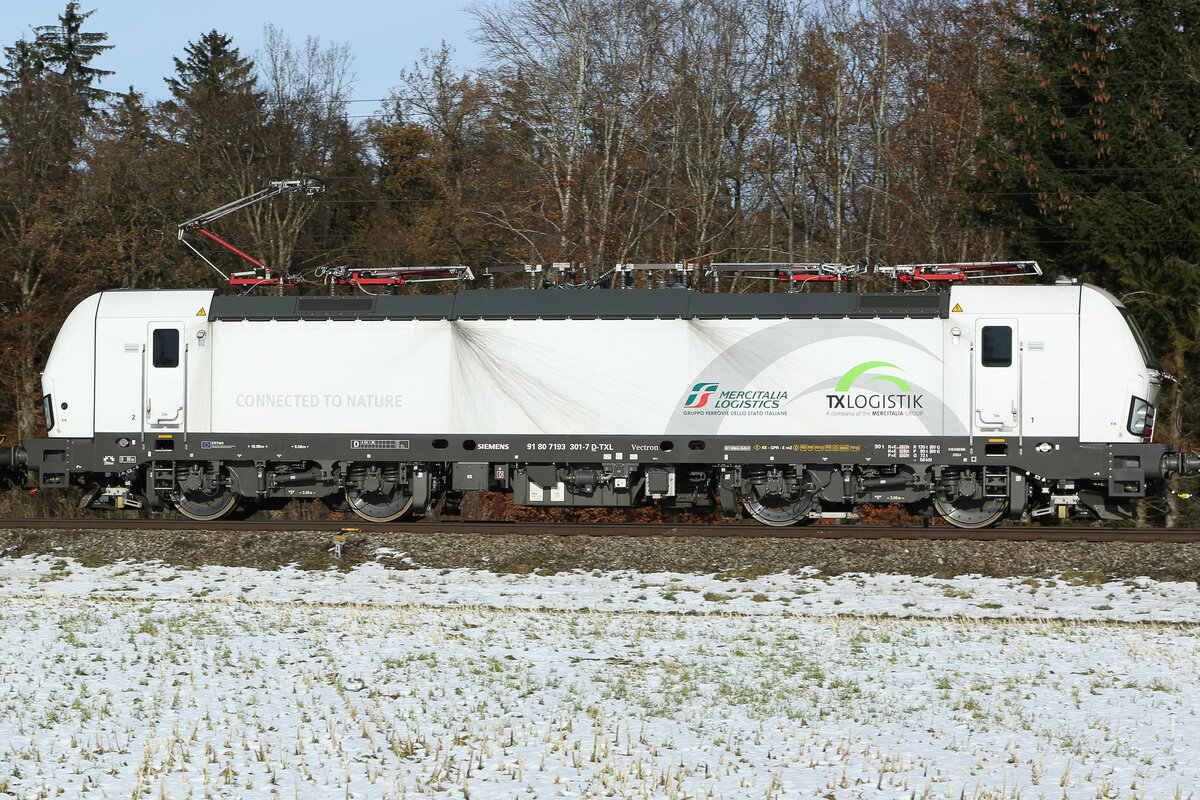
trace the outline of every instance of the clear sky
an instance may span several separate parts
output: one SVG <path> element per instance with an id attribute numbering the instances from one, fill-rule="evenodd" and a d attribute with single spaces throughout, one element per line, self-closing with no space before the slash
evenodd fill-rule
<path id="1" fill-rule="evenodd" d="M 351 115 L 369 115 L 398 82 L 397 75 L 419 58 L 422 47 L 437 50 L 443 39 L 455 49 L 455 61 L 460 68 L 478 67 L 479 47 L 470 39 L 474 21 L 467 9 L 475 0 L 202 0 L 182 3 L 178 0 L 80 0 L 81 11 L 96 11 L 86 22 L 85 31 L 106 33 L 113 48 L 94 61 L 92 66 L 115 71 L 100 86 L 111 91 L 125 91 L 131 85 L 151 102 L 168 96 L 164 78 L 174 73 L 173 57 L 183 58 L 186 45 L 214 28 L 230 37 L 243 55 L 252 57 L 262 46 L 264 24 L 270 23 L 283 32 L 297 47 L 309 36 L 319 37 L 321 44 L 346 43 L 353 51 L 355 80 Z M 32 39 L 34 26 L 56 24 L 68 0 L 0 0 L 5 8 L 0 15 L 0 47 L 9 46 L 21 38 Z"/>

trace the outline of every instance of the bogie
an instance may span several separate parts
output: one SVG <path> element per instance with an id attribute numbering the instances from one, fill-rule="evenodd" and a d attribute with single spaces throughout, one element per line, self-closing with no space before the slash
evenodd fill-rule
<path id="1" fill-rule="evenodd" d="M 219 520 L 232 514 L 238 506 L 239 498 L 230 485 L 228 476 L 218 464 L 207 462 L 184 462 L 167 467 L 152 466 L 151 481 L 162 480 L 162 472 L 168 471 L 173 472 L 173 483 L 168 487 L 165 482 L 155 486 L 154 491 L 162 493 L 182 515 L 192 520 L 205 522 Z"/>
<path id="2" fill-rule="evenodd" d="M 370 463 L 356 462 L 347 466 L 345 477 L 345 489 L 346 499 L 352 511 L 365 521 L 382 523 L 395 521 L 408 513 L 413 507 L 413 496 L 408 486 L 410 479 L 408 467 L 397 463 Z"/>

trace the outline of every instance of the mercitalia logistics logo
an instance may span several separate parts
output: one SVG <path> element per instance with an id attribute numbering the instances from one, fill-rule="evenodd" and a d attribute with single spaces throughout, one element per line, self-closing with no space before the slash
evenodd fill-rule
<path id="1" fill-rule="evenodd" d="M 713 395 L 718 389 L 719 384 L 702 382 L 694 385 L 689 396 L 684 406 L 686 408 L 700 408 L 706 406 Z"/>
<path id="2" fill-rule="evenodd" d="M 683 407 L 685 414 L 694 415 L 715 414 L 719 415 L 730 414 L 746 415 L 751 414 L 770 414 L 785 415 L 786 411 L 780 410 L 782 402 L 789 398 L 786 390 L 750 390 L 742 389 L 722 390 L 717 382 L 700 381 L 692 386 Z"/>

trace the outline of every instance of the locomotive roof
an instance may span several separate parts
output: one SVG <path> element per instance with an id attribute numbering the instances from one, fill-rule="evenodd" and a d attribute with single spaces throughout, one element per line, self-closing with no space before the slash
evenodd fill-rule
<path id="1" fill-rule="evenodd" d="M 513 290 L 464 290 L 450 295 L 303 296 L 265 297 L 216 295 L 212 300 L 209 316 L 214 320 L 352 320 L 561 319 L 731 319 L 780 318 L 947 318 L 951 304 L 948 292 L 833 294 L 785 293 L 709 294 L 683 289 Z"/>

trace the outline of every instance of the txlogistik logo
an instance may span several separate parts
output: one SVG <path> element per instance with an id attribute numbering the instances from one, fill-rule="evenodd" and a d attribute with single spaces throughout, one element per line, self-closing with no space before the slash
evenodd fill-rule
<path id="1" fill-rule="evenodd" d="M 866 413 L 876 415 L 889 415 L 910 414 L 923 408 L 923 394 L 914 394 L 909 383 L 897 375 L 872 371 L 884 369 L 904 372 L 897 365 L 882 361 L 868 361 L 857 365 L 844 373 L 835 386 L 833 394 L 826 395 L 829 410 L 850 411 L 862 410 Z M 900 392 L 880 392 L 852 391 L 860 380 L 867 382 L 881 381 L 893 384 Z"/>

